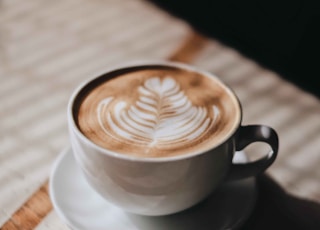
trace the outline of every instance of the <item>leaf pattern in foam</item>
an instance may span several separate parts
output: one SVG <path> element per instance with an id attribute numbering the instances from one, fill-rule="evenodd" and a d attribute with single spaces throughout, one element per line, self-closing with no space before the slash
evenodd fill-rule
<path id="1" fill-rule="evenodd" d="M 161 80 L 158 76 L 145 80 L 144 85 L 138 88 L 139 98 L 135 104 L 129 105 L 124 101 L 115 101 L 113 97 L 106 98 L 99 103 L 97 112 L 99 124 L 104 131 L 106 135 L 122 142 L 128 142 L 134 145 L 141 145 L 150 148 L 166 149 L 175 148 L 182 145 L 190 144 L 196 141 L 208 132 L 219 114 L 219 108 L 213 105 L 211 112 L 207 108 L 193 105 L 189 99 L 181 89 L 178 83 L 173 78 L 167 77 Z M 209 113 L 214 113 L 213 119 L 209 117 Z"/>

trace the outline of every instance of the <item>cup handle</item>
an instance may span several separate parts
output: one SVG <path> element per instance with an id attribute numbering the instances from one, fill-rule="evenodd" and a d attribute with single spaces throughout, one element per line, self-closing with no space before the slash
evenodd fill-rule
<path id="1" fill-rule="evenodd" d="M 241 126 L 236 135 L 235 145 L 236 151 L 240 151 L 250 144 L 254 142 L 264 142 L 271 146 L 271 151 L 263 157 L 256 160 L 252 162 L 244 163 L 232 163 L 228 176 L 227 180 L 232 180 L 243 179 L 248 177 L 255 176 L 265 171 L 275 160 L 277 156 L 279 145 L 278 136 L 274 129 L 270 127 L 262 125 L 251 125 L 247 126 Z"/>

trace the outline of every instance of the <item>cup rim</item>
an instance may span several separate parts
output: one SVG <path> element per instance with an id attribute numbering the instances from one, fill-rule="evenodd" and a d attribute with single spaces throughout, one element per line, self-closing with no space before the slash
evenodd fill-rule
<path id="1" fill-rule="evenodd" d="M 232 88 L 224 82 L 216 75 L 210 72 L 188 64 L 175 61 L 165 61 L 161 60 L 151 61 L 150 60 L 146 61 L 136 61 L 125 63 L 121 65 L 117 65 L 95 74 L 90 78 L 84 81 L 80 84 L 75 89 L 72 93 L 68 103 L 67 114 L 69 130 L 70 132 L 74 132 L 83 142 L 95 149 L 100 153 L 116 158 L 125 160 L 141 162 L 165 162 L 181 160 L 191 158 L 205 153 L 217 148 L 224 143 L 230 139 L 236 132 L 241 124 L 242 120 L 242 107 L 238 97 Z M 220 83 L 222 87 L 226 90 L 235 103 L 238 108 L 238 119 L 234 123 L 232 128 L 227 135 L 214 145 L 207 148 L 185 154 L 182 154 L 164 157 L 141 157 L 133 155 L 129 155 L 115 152 L 102 147 L 92 141 L 81 132 L 79 128 L 74 119 L 73 110 L 75 102 L 78 97 L 80 92 L 89 84 L 95 80 L 107 74 L 118 70 L 136 67 L 146 67 L 149 66 L 165 66 L 174 67 L 190 71 L 196 72 L 206 77 L 213 77 L 216 81 Z"/>

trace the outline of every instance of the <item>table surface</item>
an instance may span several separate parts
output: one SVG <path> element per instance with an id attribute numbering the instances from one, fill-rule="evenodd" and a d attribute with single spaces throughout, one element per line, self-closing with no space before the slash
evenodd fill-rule
<path id="1" fill-rule="evenodd" d="M 58 229 L 68 229 L 52 208 L 47 190 L 47 183 L 52 164 L 62 150 L 69 145 L 66 114 L 67 103 L 72 92 L 81 82 L 116 65 L 137 60 L 175 60 L 189 63 L 216 74 L 233 89 L 238 95 L 243 107 L 243 124 L 264 124 L 274 127 L 280 137 L 280 147 L 278 159 L 266 172 L 289 193 L 302 198 L 320 202 L 320 104 L 318 99 L 284 80 L 276 73 L 264 68 L 235 50 L 214 40 L 195 33 L 186 23 L 142 0 L 52 0 L 0 0 L 0 175 L 0 229 L 35 229 L 39 230 Z M 249 152 L 262 147 L 257 145 L 250 148 Z"/>

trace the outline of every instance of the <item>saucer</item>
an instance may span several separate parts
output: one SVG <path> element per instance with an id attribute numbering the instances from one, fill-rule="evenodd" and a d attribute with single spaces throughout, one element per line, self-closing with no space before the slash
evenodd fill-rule
<path id="1" fill-rule="evenodd" d="M 187 210 L 175 214 L 164 216 L 144 216 L 127 213 L 107 202 L 89 186 L 76 163 L 71 148 L 66 148 L 58 157 L 52 169 L 50 180 L 50 197 L 54 208 L 59 217 L 73 230 L 106 230 L 110 229 L 131 230 L 168 230 L 172 229 L 177 230 L 213 229 L 217 230 L 222 229 L 235 229 L 241 226 L 250 215 L 254 207 L 257 195 L 255 178 L 251 178 L 225 183 L 207 199 L 199 204 Z M 242 152 L 237 152 L 234 162 L 246 162 L 246 155 Z"/>

